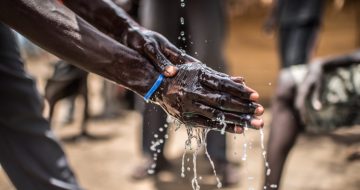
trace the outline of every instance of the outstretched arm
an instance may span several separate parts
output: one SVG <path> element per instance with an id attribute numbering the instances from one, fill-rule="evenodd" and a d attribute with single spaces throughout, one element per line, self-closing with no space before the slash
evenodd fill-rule
<path id="1" fill-rule="evenodd" d="M 155 67 L 167 77 L 173 77 L 176 73 L 177 69 L 173 66 L 175 65 L 194 62 L 198 62 L 197 60 L 183 53 L 160 34 L 146 29 L 142 27 L 131 18 L 123 9 L 118 6 L 111 0 L 93 0 L 90 4 L 88 0 L 63 0 L 64 4 L 80 16 L 100 30 L 112 37 L 123 44 L 135 50 L 152 61 Z"/>
<path id="2" fill-rule="evenodd" d="M 2 0 L 0 3 L 0 20 L 7 24 L 40 46 L 61 58 L 69 61 L 77 66 L 89 71 L 100 75 L 127 87 L 143 96 L 156 79 L 158 73 L 153 66 L 135 51 L 120 44 L 102 33 L 67 8 L 56 1 L 52 0 Z"/>
<path id="3" fill-rule="evenodd" d="M 159 75 L 154 66 L 138 53 L 118 43 L 99 31 L 67 8 L 54 0 L 1 0 L 0 5 L 0 20 L 7 24 L 45 49 L 77 66 L 116 82 L 144 96 Z M 179 67 L 179 74 L 172 78 L 166 78 L 152 99 L 156 103 L 161 105 L 168 113 L 184 123 L 203 127 L 222 128 L 221 123 L 228 123 L 227 131 L 234 132 L 242 132 L 240 124 L 249 123 L 256 128 L 263 126 L 263 121 L 256 116 L 263 114 L 263 108 L 254 102 L 260 97 L 255 91 L 245 86 L 240 78 L 233 78 L 227 75 L 214 71 L 199 63 L 195 63 L 190 66 L 186 64 Z"/>

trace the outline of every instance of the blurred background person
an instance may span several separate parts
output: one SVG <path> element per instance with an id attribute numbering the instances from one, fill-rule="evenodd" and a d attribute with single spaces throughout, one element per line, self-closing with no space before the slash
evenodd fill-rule
<path id="1" fill-rule="evenodd" d="M 145 1 L 140 1 L 140 21 L 143 26 L 162 34 L 171 42 L 182 48 L 187 53 L 202 61 L 208 66 L 218 71 L 223 72 L 227 71 L 225 59 L 223 53 L 223 48 L 227 25 L 226 15 L 225 2 L 220 0 L 197 0 L 185 1 L 185 7 L 180 6 L 180 1 L 159 0 Z M 135 168 L 132 177 L 136 179 L 142 179 L 148 176 L 148 170 L 154 162 L 158 163 L 155 169 L 156 173 L 170 166 L 170 164 L 167 160 L 164 153 L 164 147 L 166 143 L 161 144 L 155 149 L 159 149 L 162 153 L 157 153 L 157 161 L 152 160 L 154 152 L 149 148 L 152 146 L 151 141 L 154 141 L 154 134 L 159 134 L 159 139 L 163 139 L 166 132 L 166 127 L 164 131 L 159 131 L 159 128 L 163 128 L 167 121 L 167 115 L 158 105 L 146 104 L 144 109 L 142 129 L 142 150 L 146 161 Z M 232 166 L 229 162 L 226 156 L 226 136 L 216 131 L 210 131 L 208 137 L 208 151 L 215 163 L 216 169 L 222 178 L 222 184 L 227 185 L 236 184 L 239 180 L 236 167 Z"/>
<path id="2" fill-rule="evenodd" d="M 358 83 L 354 81 L 341 80 L 341 82 L 334 87 L 328 85 L 341 77 L 340 73 L 334 73 L 334 67 L 343 67 L 357 62 L 360 57 L 356 54 L 348 55 L 340 57 L 320 60 L 312 62 L 308 66 L 302 65 L 309 62 L 315 47 L 321 23 L 323 11 L 325 4 L 323 0 L 278 0 L 274 2 L 272 11 L 268 19 L 265 24 L 265 31 L 270 32 L 277 26 L 278 45 L 281 63 L 281 69 L 274 97 L 272 103 L 272 117 L 268 145 L 268 160 L 271 170 L 271 174 L 265 176 L 265 181 L 264 185 L 276 189 L 280 188 L 280 181 L 284 165 L 289 152 L 295 143 L 298 136 L 302 131 L 329 131 L 339 126 L 356 124 L 355 120 L 356 114 L 349 113 L 353 108 L 358 109 L 358 105 L 355 100 L 359 98 L 359 94 L 348 89 L 341 93 L 348 83 L 354 89 L 358 88 Z M 334 101 L 328 99 L 330 91 L 336 94 L 346 94 L 346 99 L 344 102 Z M 348 69 L 346 76 L 356 74 L 358 74 L 358 67 Z M 342 110 L 342 116 L 336 118 L 336 114 L 330 109 Z M 314 85 L 318 83 L 323 80 L 323 85 L 317 85 L 318 91 L 313 93 Z M 328 105 L 324 110 L 320 110 L 321 101 Z M 313 97 L 317 96 L 318 100 L 314 102 Z M 345 101 L 347 106 L 341 106 Z"/>
<path id="3" fill-rule="evenodd" d="M 265 31 L 270 32 L 276 29 L 277 33 L 278 46 L 278 50 L 280 58 L 281 70 L 294 65 L 306 64 L 310 59 L 315 46 L 320 27 L 324 4 L 323 0 L 275 0 L 269 17 L 265 23 Z M 271 175 L 266 175 L 265 180 L 265 185 L 275 184 L 279 187 L 280 179 L 284 164 L 287 156 L 291 148 L 294 144 L 299 133 L 302 129 L 298 125 L 298 115 L 291 111 L 295 109 L 294 104 L 295 96 L 288 95 L 284 98 L 284 93 L 291 93 L 291 91 L 284 92 L 278 89 L 283 89 L 290 85 L 286 83 L 291 81 L 283 80 L 278 85 L 277 90 L 273 98 L 271 111 L 273 117 L 271 123 L 268 144 L 268 161 L 271 168 Z M 284 108 L 291 107 L 288 109 Z"/>
<path id="4" fill-rule="evenodd" d="M 277 30 L 278 48 L 280 59 L 281 69 L 287 68 L 293 65 L 305 64 L 309 61 L 314 50 L 321 22 L 324 4 L 323 0 L 274 0 L 273 8 L 268 19 L 265 23 L 265 31 L 270 32 L 276 28 Z M 265 180 L 265 185 L 276 184 L 279 188 L 280 179 L 284 164 L 287 156 L 291 148 L 294 144 L 297 136 L 302 129 L 298 125 L 298 121 L 296 118 L 300 117 L 296 113 L 290 112 L 294 109 L 294 104 L 295 96 L 285 96 L 280 93 L 292 93 L 288 91 L 284 92 L 277 90 L 273 99 L 271 111 L 273 116 L 270 128 L 270 136 L 268 142 L 268 161 L 271 168 L 271 175 L 266 175 Z M 287 87 L 287 80 L 283 80 L 276 89 L 282 89 Z M 283 109 L 289 105 L 290 109 Z"/>
<path id="5" fill-rule="evenodd" d="M 341 127 L 350 127 L 360 124 L 360 114 L 356 110 L 360 110 L 360 51 L 344 55 L 318 59 L 306 65 L 293 66 L 283 69 L 280 73 L 273 108 L 274 113 L 273 117 L 268 145 L 268 159 L 271 170 L 270 175 L 266 175 L 265 181 L 265 185 L 274 189 L 280 189 L 283 167 L 289 152 L 292 148 L 300 132 L 310 132 L 314 134 L 322 134 L 331 132 Z M 335 142 L 349 145 L 359 143 L 360 139 L 354 134 L 344 136 L 334 134 L 330 136 Z M 347 159 L 351 161 L 359 159 L 359 150 L 354 150 L 349 155 Z"/>

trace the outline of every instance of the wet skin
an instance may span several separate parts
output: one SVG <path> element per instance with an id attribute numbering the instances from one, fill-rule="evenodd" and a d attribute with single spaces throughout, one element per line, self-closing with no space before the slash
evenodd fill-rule
<path id="1" fill-rule="evenodd" d="M 160 65 L 165 62 L 182 64 L 182 63 L 198 61 L 186 55 L 182 57 L 180 51 L 158 34 L 139 27 L 135 33 L 131 34 L 134 28 L 128 26 L 132 21 L 123 10 L 118 21 L 109 19 L 109 23 L 118 23 L 119 36 L 127 36 L 125 42 L 131 49 L 117 42 L 113 38 L 117 39 L 117 35 L 109 29 L 107 33 L 111 38 L 56 1 L 44 0 L 1 0 L 0 5 L 0 20 L 47 50 L 77 66 L 91 72 L 95 73 L 126 87 L 142 96 L 148 91 L 157 78 L 161 69 L 151 56 L 161 61 Z M 178 65 L 177 74 L 173 77 L 166 78 L 161 87 L 152 98 L 153 102 L 162 106 L 168 113 L 184 123 L 200 126 L 209 126 L 215 128 L 220 128 L 219 123 L 216 119 L 224 114 L 225 122 L 229 123 L 227 131 L 241 133 L 243 128 L 239 127 L 245 121 L 250 122 L 254 128 L 262 127 L 263 121 L 255 116 L 263 114 L 263 108 L 254 102 L 258 100 L 259 96 L 255 91 L 245 86 L 241 78 L 233 78 L 227 75 L 214 71 L 199 63 Z M 102 6 L 109 5 L 110 1 L 97 0 L 87 4 L 97 3 Z M 107 9 L 95 9 L 91 11 L 99 15 L 106 14 Z M 162 53 L 168 59 L 158 58 L 158 47 L 162 47 Z M 151 34 L 158 36 L 152 40 Z M 106 23 L 101 30 L 105 31 Z M 166 42 L 167 46 L 160 44 Z M 166 41 L 155 41 L 161 39 Z M 115 10 L 120 11 L 120 7 Z M 154 64 L 148 61 L 151 60 Z"/>
<path id="2" fill-rule="evenodd" d="M 165 37 L 158 33 L 147 29 L 141 26 L 137 23 L 122 9 L 110 0 L 97 0 L 90 3 L 86 0 L 64 0 L 63 3 L 69 8 L 101 31 L 107 34 L 123 44 L 135 50 L 150 60 L 158 70 L 168 77 L 175 76 L 177 69 L 174 65 L 195 62 L 200 62 L 194 58 L 183 53 L 166 39 Z"/>

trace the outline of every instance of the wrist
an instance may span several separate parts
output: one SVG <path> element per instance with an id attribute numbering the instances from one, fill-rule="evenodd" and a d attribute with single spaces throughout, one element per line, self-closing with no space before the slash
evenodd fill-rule
<path id="1" fill-rule="evenodd" d="M 158 78 L 160 74 L 151 63 L 141 56 L 135 52 L 135 56 L 127 54 L 131 59 L 125 59 L 122 53 L 116 56 L 116 60 L 114 60 L 114 64 L 116 69 L 111 69 L 112 75 L 115 76 L 115 82 L 119 84 L 127 87 L 138 94 L 144 97 L 151 88 Z"/>

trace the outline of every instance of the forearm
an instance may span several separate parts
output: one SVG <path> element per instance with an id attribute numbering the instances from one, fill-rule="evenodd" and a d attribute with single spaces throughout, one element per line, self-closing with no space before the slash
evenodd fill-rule
<path id="1" fill-rule="evenodd" d="M 90 4 L 88 0 L 64 0 L 63 3 L 77 14 L 103 32 L 111 36 L 118 41 L 122 41 L 126 31 L 130 28 L 139 27 L 139 25 L 120 7 L 110 0 L 92 0 Z"/>
<path id="2" fill-rule="evenodd" d="M 67 8 L 54 1 L 48 0 L 2 0 L 0 3 L 0 20 L 13 28 L 31 40 L 47 50 L 77 66 L 125 86 L 143 96 L 156 79 L 158 74 L 155 70 L 155 68 L 136 52 L 118 43 L 97 30 L 79 17 Z"/>
<path id="3" fill-rule="evenodd" d="M 333 57 L 329 58 L 325 58 L 322 62 L 324 70 L 330 70 L 335 69 L 339 67 L 345 67 L 354 64 L 356 64 L 360 63 L 360 50 L 358 50 L 352 53 L 340 56 Z"/>

